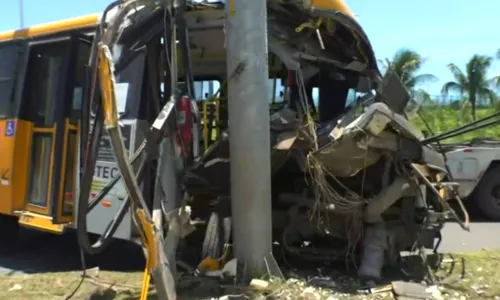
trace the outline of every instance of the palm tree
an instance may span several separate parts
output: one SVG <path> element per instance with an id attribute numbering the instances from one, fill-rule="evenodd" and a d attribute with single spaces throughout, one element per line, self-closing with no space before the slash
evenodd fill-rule
<path id="1" fill-rule="evenodd" d="M 413 50 L 405 48 L 402 48 L 396 52 L 392 59 L 387 58 L 381 62 L 383 68 L 386 72 L 391 71 L 398 75 L 404 85 L 412 97 L 414 103 L 420 102 L 420 104 L 430 101 L 430 96 L 427 92 L 420 88 L 417 87 L 423 83 L 436 81 L 437 79 L 433 74 L 418 74 L 418 72 L 425 63 L 425 59 L 420 54 Z M 418 109 L 419 105 L 415 107 Z"/>
<path id="2" fill-rule="evenodd" d="M 495 87 L 497 90 L 500 89 L 500 75 L 493 78 L 493 83 Z M 500 49 L 498 49 L 496 54 L 496 58 L 500 60 Z"/>
<path id="3" fill-rule="evenodd" d="M 455 79 L 456 80 L 448 82 L 443 85 L 442 92 L 445 96 L 451 92 L 455 92 L 461 95 L 471 106 L 473 120 L 476 120 L 476 105 L 478 101 L 488 100 L 492 104 L 495 102 L 496 98 L 495 92 L 490 88 L 492 80 L 487 78 L 487 73 L 493 61 L 493 57 L 475 54 L 466 65 L 464 73 L 459 67 L 452 63 L 448 64 L 448 68 L 452 73 Z"/>
<path id="4" fill-rule="evenodd" d="M 386 58 L 383 63 L 383 66 L 386 71 L 393 71 L 398 75 L 402 82 L 407 88 L 410 91 L 414 89 L 419 85 L 426 82 L 438 80 L 435 76 L 431 74 L 417 74 L 418 72 L 424 64 L 425 60 L 420 54 L 413 50 L 405 48 L 402 48 L 396 52 L 391 61 Z"/>

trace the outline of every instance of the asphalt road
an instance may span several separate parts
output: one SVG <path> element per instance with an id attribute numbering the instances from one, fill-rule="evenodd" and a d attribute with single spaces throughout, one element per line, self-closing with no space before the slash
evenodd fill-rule
<path id="1" fill-rule="evenodd" d="M 500 223 L 482 222 L 471 223 L 470 232 L 466 232 L 456 223 L 447 223 L 442 233 L 443 239 L 442 243 L 439 249 L 439 252 L 448 253 L 453 253 L 471 251 L 476 251 L 484 249 L 500 249 L 500 238 L 497 237 L 500 233 Z"/>
<path id="2" fill-rule="evenodd" d="M 0 275 L 12 275 L 26 273 L 33 273 L 81 270 L 79 251 L 74 233 L 60 236 L 26 230 L 21 235 L 20 241 L 10 244 L 0 241 Z M 445 253 L 454 253 L 487 249 L 500 249 L 500 240 L 497 235 L 500 231 L 500 223 L 477 222 L 472 224 L 470 232 L 465 232 L 455 223 L 446 224 L 442 233 L 443 240 L 438 252 Z M 144 265 L 142 250 L 138 246 L 116 240 L 104 253 L 86 258 L 87 268 L 98 266 L 102 270 L 131 271 L 141 271 Z"/>
<path id="3" fill-rule="evenodd" d="M 59 272 L 81 270 L 81 264 L 80 253 L 76 239 L 76 235 L 71 233 L 60 236 L 46 233 L 23 230 L 21 233 L 18 241 L 14 243 L 7 243 L 0 240 L 0 275 L 12 275 L 24 273 Z M 115 241 L 102 253 L 85 259 L 87 269 L 97 266 L 102 270 L 131 271 L 142 270 L 144 267 L 144 261 L 141 247 L 134 244 Z"/>

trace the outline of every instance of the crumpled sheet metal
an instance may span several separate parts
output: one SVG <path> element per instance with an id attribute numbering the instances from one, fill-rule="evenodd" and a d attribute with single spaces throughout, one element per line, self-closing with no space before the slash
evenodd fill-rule
<path id="1" fill-rule="evenodd" d="M 406 138 L 421 140 L 423 136 L 422 132 L 415 127 L 405 118 L 402 115 L 394 113 L 385 103 L 378 102 L 370 105 L 363 114 L 354 120 L 347 120 L 349 123 L 344 126 L 338 126 L 332 131 L 331 136 L 334 139 L 339 139 L 344 133 L 361 128 L 369 131 L 372 135 L 377 135 L 386 128 L 389 124 L 403 136 L 408 137 Z M 347 122 L 341 121 L 342 124 Z"/>
<path id="2" fill-rule="evenodd" d="M 393 113 L 385 103 L 374 103 L 360 116 L 343 127 L 342 122 L 333 129 L 330 134 L 331 142 L 311 154 L 328 170 L 335 176 L 344 177 L 353 176 L 360 170 L 372 165 L 378 161 L 384 153 L 398 151 L 399 147 L 399 135 L 412 139 L 420 139 L 421 133 L 410 124 L 403 116 Z M 385 130 L 389 128 L 394 130 Z"/>

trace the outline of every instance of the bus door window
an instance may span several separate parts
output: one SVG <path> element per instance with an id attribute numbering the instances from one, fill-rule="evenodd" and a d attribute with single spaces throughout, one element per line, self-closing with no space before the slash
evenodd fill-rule
<path id="1" fill-rule="evenodd" d="M 62 206 L 58 208 L 58 216 L 72 216 L 74 207 L 76 190 L 77 164 L 79 128 L 81 117 L 81 108 L 83 97 L 82 93 L 85 77 L 85 66 L 88 62 L 91 48 L 91 39 L 85 39 L 75 38 L 74 50 L 71 58 L 69 71 L 73 76 L 68 83 L 67 88 L 67 96 L 64 102 L 64 116 L 61 117 L 69 122 L 64 126 L 66 151 L 65 159 L 62 163 L 63 173 L 62 178 L 64 181 L 62 195 L 58 194 L 55 197 L 59 200 L 62 196 Z"/>
<path id="2" fill-rule="evenodd" d="M 26 80 L 23 97 L 23 107 L 21 115 L 34 123 L 35 127 L 52 127 L 56 121 L 56 111 L 62 107 L 54 107 L 58 99 L 64 96 L 67 73 L 67 61 L 69 57 L 69 53 L 70 45 L 68 41 L 43 43 L 31 46 Z"/>
<path id="3" fill-rule="evenodd" d="M 74 68 L 74 80 L 72 86 L 68 86 L 73 90 L 69 92 L 72 94 L 71 103 L 71 107 L 69 107 L 69 113 L 70 123 L 76 125 L 81 118 L 81 108 L 83 97 L 82 91 L 85 78 L 85 65 L 87 65 L 90 55 L 91 45 L 90 41 L 83 40 L 79 40 L 77 45 L 77 49 L 75 53 L 75 57 L 73 58 L 72 65 Z"/>
<path id="4" fill-rule="evenodd" d="M 31 121 L 33 125 L 32 148 L 30 177 L 27 204 L 41 208 L 42 212 L 48 214 L 51 182 L 53 167 L 53 155 L 52 151 L 55 140 L 55 134 L 56 110 L 60 105 L 57 100 L 64 95 L 64 88 L 70 44 L 66 41 L 62 41 L 35 45 L 31 46 L 23 97 L 23 102 L 21 106 L 20 116 Z"/>
<path id="5" fill-rule="evenodd" d="M 141 105 L 145 64 L 146 57 L 144 53 L 140 53 L 125 67 L 120 72 L 115 75 L 115 95 L 117 103 L 117 106 L 120 117 L 128 119 L 137 119 L 146 120 L 148 119 L 149 107 L 145 106 L 143 102 Z"/>

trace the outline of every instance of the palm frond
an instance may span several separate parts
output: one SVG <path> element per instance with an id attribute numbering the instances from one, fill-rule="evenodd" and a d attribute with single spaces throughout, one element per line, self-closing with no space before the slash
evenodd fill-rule
<path id="1" fill-rule="evenodd" d="M 469 100 L 471 103 L 473 113 L 475 110 L 475 105 L 485 103 L 482 101 L 487 100 L 492 103 L 497 99 L 493 92 L 490 88 L 490 83 L 487 77 L 488 71 L 492 64 L 493 58 L 488 56 L 475 54 L 471 59 L 466 65 L 466 70 L 468 82 L 466 89 L 469 96 Z"/>
<path id="2" fill-rule="evenodd" d="M 466 72 L 471 82 L 473 78 L 475 82 L 480 82 L 485 81 L 488 71 L 492 64 L 493 59 L 489 56 L 477 55 L 476 53 L 466 65 Z"/>
<path id="3" fill-rule="evenodd" d="M 391 61 L 387 58 L 383 59 L 379 59 L 378 58 L 377 63 L 382 73 L 384 73 L 388 72 L 391 68 Z"/>
<path id="4" fill-rule="evenodd" d="M 465 93 L 464 92 L 463 86 L 459 83 L 457 82 L 451 81 L 449 82 L 448 82 L 443 85 L 441 93 L 446 96 L 451 92 L 457 92 L 461 94 Z"/>
<path id="5" fill-rule="evenodd" d="M 417 75 L 412 78 L 414 85 L 417 85 L 427 83 L 437 82 L 438 80 L 439 79 L 435 76 L 431 74 L 420 74 L 418 75 Z"/>
<path id="6" fill-rule="evenodd" d="M 478 95 L 476 96 L 482 100 L 486 100 L 488 101 L 490 105 L 492 105 L 497 102 L 497 96 L 494 91 L 488 88 L 482 88 L 478 90 Z"/>
<path id="7" fill-rule="evenodd" d="M 400 48 L 395 54 L 392 59 L 393 60 L 385 59 L 383 65 L 386 66 L 386 71 L 390 71 L 395 73 L 400 79 L 403 84 L 410 92 L 415 89 L 419 85 L 428 82 L 434 82 L 438 80 L 434 75 L 430 74 L 417 74 L 423 65 L 425 60 L 419 53 L 413 50 L 406 48 Z"/>
<path id="8" fill-rule="evenodd" d="M 459 67 L 452 63 L 451 63 L 447 65 L 447 67 L 453 75 L 457 84 L 463 85 L 467 82 L 467 78 L 466 76 Z"/>
<path id="9" fill-rule="evenodd" d="M 488 82 L 488 84 L 492 85 L 494 89 L 500 89 L 500 75 L 489 79 Z"/>
<path id="10" fill-rule="evenodd" d="M 409 49 L 403 48 L 398 51 L 394 56 L 391 62 L 391 69 L 399 76 L 402 81 L 408 88 L 412 88 L 411 83 L 412 83 L 411 79 L 413 78 L 416 72 L 420 69 L 423 64 L 423 59 L 418 53 L 414 51 Z"/>

